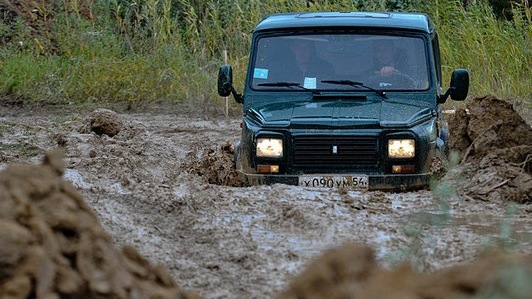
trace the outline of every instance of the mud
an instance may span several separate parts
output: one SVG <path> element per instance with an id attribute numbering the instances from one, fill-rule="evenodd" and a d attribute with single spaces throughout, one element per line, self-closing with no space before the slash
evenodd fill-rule
<path id="1" fill-rule="evenodd" d="M 297 278 L 293 280 L 289 287 L 275 298 L 280 299 L 299 299 L 328 298 L 332 299 L 349 298 L 435 298 L 525 298 L 532 293 L 532 287 L 528 285 L 512 286 L 508 284 L 508 279 L 522 279 L 528 283 L 532 282 L 532 256 L 525 256 L 519 255 L 509 256 L 499 252 L 485 252 L 475 262 L 440 270 L 430 274 L 422 274 L 412 269 L 410 265 L 404 264 L 392 269 L 379 268 L 373 252 L 370 248 L 356 244 L 348 244 L 340 247 L 328 250 L 307 266 Z"/>
<path id="2" fill-rule="evenodd" d="M 456 176 L 456 172 L 460 172 L 465 179 L 450 179 L 457 185 L 462 196 L 484 201 L 507 200 L 523 203 L 532 202 L 532 129 L 520 116 L 509 102 L 495 98 L 491 96 L 476 98 L 469 101 L 466 108 L 458 110 L 450 121 L 450 130 L 451 134 L 450 145 L 461 153 L 461 163 L 450 177 Z"/>
<path id="3" fill-rule="evenodd" d="M 497 167 L 515 167 L 516 175 L 529 174 L 527 163 L 519 165 L 528 145 L 516 143 L 510 150 L 500 145 L 484 155 L 477 151 L 464 152 L 484 133 L 478 132 L 464 148 L 463 162 L 447 174 L 433 190 L 395 193 L 316 189 L 282 185 L 238 187 L 232 177 L 232 144 L 240 137 L 239 118 L 185 116 L 179 107 L 156 113 L 148 111 L 141 114 L 99 111 L 42 110 L 0 105 L 0 167 L 4 169 L 0 176 L 1 195 L 0 224 L 0 290 L 21 298 L 57 298 L 69 293 L 78 298 L 134 297 L 135 288 L 149 296 L 200 296 L 204 298 L 371 298 L 390 296 L 408 298 L 471 298 L 488 294 L 501 294 L 506 298 L 530 298 L 530 257 L 532 245 L 531 202 L 524 200 L 509 200 L 500 192 L 511 185 L 507 182 L 477 198 L 469 181 L 485 171 L 496 173 Z M 490 157 L 498 149 L 510 156 L 498 164 Z M 45 156 L 58 147 L 65 153 L 63 160 Z M 499 247 L 500 253 L 490 255 L 490 262 L 482 256 L 485 249 Z M 499 127 L 488 129 L 499 133 L 504 122 Z M 505 179 L 516 178 L 503 173 Z"/>
<path id="4" fill-rule="evenodd" d="M 229 142 L 223 145 L 203 150 L 203 151 L 199 159 L 195 153 L 190 153 L 187 158 L 188 163 L 185 163 L 185 167 L 189 173 L 193 173 L 206 179 L 208 183 L 213 184 L 237 187 L 245 186 L 240 178 L 234 166 L 234 161 L 235 149 L 234 144 Z"/>
<path id="5" fill-rule="evenodd" d="M 242 187 L 232 167 L 233 145 L 239 134 L 238 119 L 185 115 L 179 107 L 156 113 L 126 114 L 103 109 L 94 112 L 25 108 L 23 100 L 1 95 L 0 116 L 0 208 L 0 298 L 429 298 L 532 298 L 532 238 L 531 201 L 532 137 L 531 130 L 508 102 L 491 97 L 472 99 L 450 119 L 451 147 L 461 153 L 455 166 L 433 160 L 432 169 L 439 182 L 431 191 L 392 193 L 313 189 L 282 185 Z M 0 0 L 0 11 L 5 30 L 0 45 L 11 45 L 43 55 L 61 54 L 53 28 L 60 7 L 56 1 L 18 1 Z M 91 0 L 63 1 L 64 9 L 83 18 L 92 19 Z M 11 30 L 16 26 L 25 26 L 29 43 L 20 42 Z"/>
<path id="6" fill-rule="evenodd" d="M 110 137 L 112 137 L 119 133 L 124 127 L 123 122 L 116 112 L 108 109 L 97 109 L 91 113 L 84 122 L 84 125 L 78 130 L 82 133 L 88 133 L 93 132 L 99 135 L 105 134 Z"/>
<path id="7" fill-rule="evenodd" d="M 0 233 L 2 242 L 0 248 L 0 298 L 7 298 L 157 298 L 190 298 L 194 296 L 180 291 L 168 271 L 161 266 L 153 266 L 132 247 L 126 246 L 119 250 L 112 244 L 111 236 L 102 229 L 96 216 L 73 185 L 63 179 L 64 169 L 62 150 L 55 150 L 45 156 L 43 166 L 27 165 L 13 165 L 0 174 Z"/>

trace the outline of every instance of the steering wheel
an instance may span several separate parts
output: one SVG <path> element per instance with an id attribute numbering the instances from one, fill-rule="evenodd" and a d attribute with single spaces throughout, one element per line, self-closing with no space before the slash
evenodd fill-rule
<path id="1" fill-rule="evenodd" d="M 406 88 L 410 89 L 415 87 L 416 85 L 415 81 L 408 75 L 395 70 L 391 75 L 386 77 L 379 74 L 374 75 L 370 77 L 370 81 L 378 88 L 387 87 L 393 87 Z"/>

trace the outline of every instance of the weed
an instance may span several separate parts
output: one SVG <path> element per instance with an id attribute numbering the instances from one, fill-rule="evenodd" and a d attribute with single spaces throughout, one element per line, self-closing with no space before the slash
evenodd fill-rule
<path id="1" fill-rule="evenodd" d="M 471 95 L 491 94 L 506 98 L 511 97 L 525 112 L 532 109 L 530 62 L 531 55 L 529 44 L 532 28 L 529 8 L 523 5 L 514 5 L 512 20 L 499 20 L 485 1 L 473 1 L 464 9 L 462 1 L 448 0 L 419 1 L 415 0 L 346 1 L 295 1 L 257 0 L 243 1 L 143 0 L 81 1 L 63 0 L 54 5 L 42 5 L 38 8 L 47 20 L 53 19 L 53 40 L 47 41 L 48 36 L 37 36 L 20 20 L 8 26 L 2 23 L 3 46 L 0 50 L 0 76 L 5 79 L 0 84 L 0 91 L 5 94 L 21 95 L 36 101 L 66 101 L 75 103 L 106 102 L 148 103 L 156 101 L 178 102 L 198 98 L 206 98 L 216 104 L 219 99 L 216 92 L 217 67 L 224 62 L 224 49 L 229 55 L 229 63 L 233 65 L 235 86 L 243 86 L 246 69 L 252 28 L 265 16 L 272 13 L 295 11 L 416 11 L 429 13 L 438 29 L 442 51 L 444 77 L 449 78 L 453 68 L 462 67 L 471 71 Z M 61 55 L 49 55 L 46 46 L 54 43 Z M 462 104 L 449 102 L 449 106 Z"/>
<path id="2" fill-rule="evenodd" d="M 9 152 L 16 152 L 18 158 L 27 159 L 29 159 L 37 156 L 42 154 L 41 150 L 37 147 L 33 145 L 24 143 L 25 144 L 0 144 L 0 151 L 5 150 Z"/>
<path id="3" fill-rule="evenodd" d="M 532 270 L 525 265 L 514 265 L 500 270 L 497 276 L 492 283 L 484 285 L 473 298 L 484 299 L 496 299 L 501 298 L 522 299 L 529 298 L 532 293 Z"/>

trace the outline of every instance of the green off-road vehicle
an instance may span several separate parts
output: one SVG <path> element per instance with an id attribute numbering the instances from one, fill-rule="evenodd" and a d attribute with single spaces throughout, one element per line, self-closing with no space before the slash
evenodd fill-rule
<path id="1" fill-rule="evenodd" d="M 406 13 L 327 12 L 323 13 L 289 13 L 272 15 L 262 20 L 254 29 L 247 75 L 243 95 L 236 92 L 232 82 L 232 69 L 228 64 L 219 68 L 218 91 L 221 96 L 233 95 L 236 101 L 243 104 L 242 134 L 236 148 L 235 161 L 237 170 L 247 185 L 281 183 L 312 187 L 368 189 L 407 189 L 427 186 L 431 176 L 430 165 L 437 159 L 446 159 L 448 152 L 448 131 L 442 118 L 442 105 L 450 95 L 453 100 L 462 101 L 468 96 L 469 74 L 467 70 L 457 69 L 452 73 L 449 89 L 443 93 L 440 54 L 437 32 L 426 14 Z"/>

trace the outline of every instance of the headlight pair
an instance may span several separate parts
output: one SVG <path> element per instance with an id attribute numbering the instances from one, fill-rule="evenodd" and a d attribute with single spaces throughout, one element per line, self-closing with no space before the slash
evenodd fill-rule
<path id="1" fill-rule="evenodd" d="M 258 138 L 256 144 L 256 153 L 257 157 L 266 158 L 279 158 L 283 157 L 283 143 L 282 139 L 276 138 Z M 415 139 L 388 139 L 388 156 L 391 158 L 411 158 L 415 157 Z"/>

